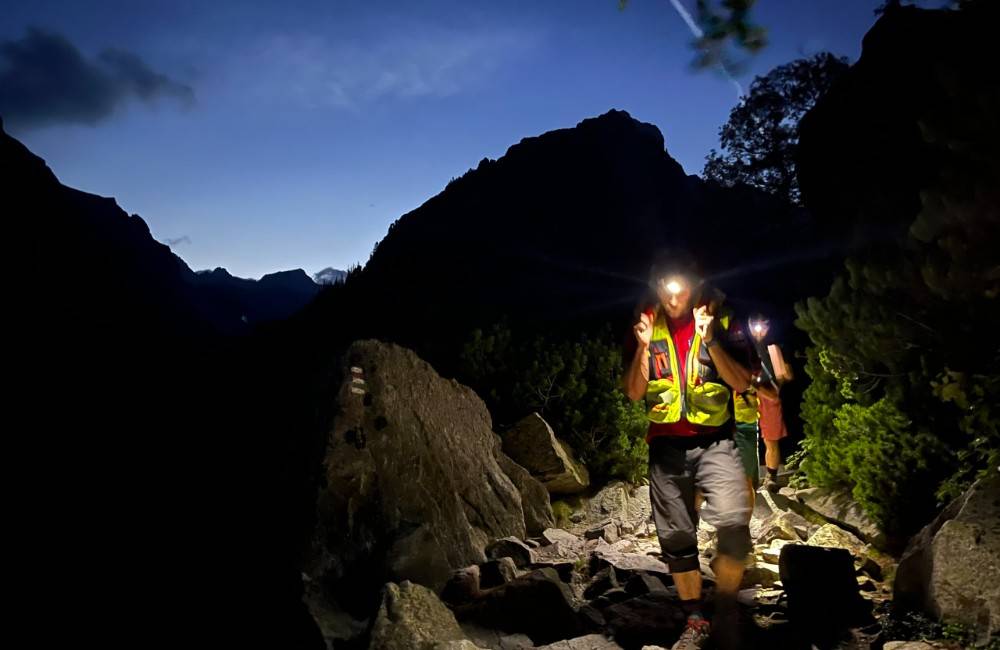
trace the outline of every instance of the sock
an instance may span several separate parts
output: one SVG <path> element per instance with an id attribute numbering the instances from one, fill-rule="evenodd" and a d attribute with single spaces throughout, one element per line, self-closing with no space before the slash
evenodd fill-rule
<path id="1" fill-rule="evenodd" d="M 771 479 L 776 481 L 778 477 L 778 469 L 767 468 L 767 470 L 768 474 Z"/>
<path id="2" fill-rule="evenodd" d="M 682 609 L 686 615 L 687 618 L 704 618 L 701 609 L 702 603 L 700 599 L 693 599 L 691 600 L 681 600 L 680 603 Z"/>

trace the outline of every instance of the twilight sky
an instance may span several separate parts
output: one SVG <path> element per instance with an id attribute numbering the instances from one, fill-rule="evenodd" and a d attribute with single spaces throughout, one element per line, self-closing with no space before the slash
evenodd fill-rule
<path id="1" fill-rule="evenodd" d="M 614 0 L 481 0 L 241 2 L 3 1 L 0 29 L 0 111 L 6 129 L 49 163 L 63 184 L 116 199 L 126 212 L 142 214 L 156 239 L 169 244 L 194 270 L 222 266 L 235 275 L 255 278 L 276 270 L 302 268 L 311 274 L 329 265 L 342 269 L 365 260 L 390 223 L 429 198 L 484 157 L 497 158 L 516 141 L 618 108 L 661 128 L 670 154 L 690 173 L 697 173 L 737 98 L 735 87 L 718 73 L 692 71 L 691 34 L 669 0 L 632 0 L 622 13 Z M 776 65 L 825 49 L 854 61 L 880 0 L 758 0 L 754 19 L 769 30 L 770 44 L 739 77 L 744 86 Z M 695 0 L 679 0 L 693 10 Z"/>

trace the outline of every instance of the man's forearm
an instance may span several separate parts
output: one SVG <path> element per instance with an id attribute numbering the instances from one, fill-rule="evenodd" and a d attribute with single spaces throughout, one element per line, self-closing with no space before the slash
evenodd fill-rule
<path id="1" fill-rule="evenodd" d="M 648 347 L 640 344 L 637 348 L 625 376 L 625 391 L 627 396 L 634 401 L 638 401 L 644 397 L 648 383 L 648 364 L 647 357 Z"/>
<path id="2" fill-rule="evenodd" d="M 749 388 L 751 379 L 751 375 L 750 371 L 731 357 L 721 345 L 716 344 L 708 348 L 710 355 L 715 366 L 724 382 L 729 385 L 731 389 L 739 393 L 745 392 Z"/>

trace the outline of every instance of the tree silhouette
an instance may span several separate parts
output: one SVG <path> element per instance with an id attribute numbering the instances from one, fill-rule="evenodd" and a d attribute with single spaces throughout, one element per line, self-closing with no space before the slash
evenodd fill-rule
<path id="1" fill-rule="evenodd" d="M 721 152 L 714 149 L 708 154 L 703 176 L 728 187 L 740 184 L 752 186 L 800 205 L 801 200 L 794 159 L 798 140 L 798 122 L 848 67 L 846 59 L 825 52 L 776 67 L 767 74 L 754 80 L 749 92 L 731 112 L 729 119 L 719 132 Z"/>

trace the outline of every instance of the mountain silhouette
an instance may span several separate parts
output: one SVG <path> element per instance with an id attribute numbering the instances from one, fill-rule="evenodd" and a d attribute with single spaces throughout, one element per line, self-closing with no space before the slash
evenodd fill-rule
<path id="1" fill-rule="evenodd" d="M 896 247 L 921 207 L 920 191 L 938 181 L 946 158 L 936 142 L 935 123 L 958 107 L 972 89 L 987 95 L 1000 85 L 1000 74 L 991 52 L 992 34 L 1000 14 L 1000 5 L 994 2 L 970 2 L 961 10 L 930 10 L 892 3 L 864 37 L 861 57 L 801 121 L 797 169 L 808 208 L 828 229 L 850 230 L 852 239 L 860 244 L 879 242 Z M 961 137 L 972 140 L 983 136 L 971 123 Z M 983 109 L 973 102 L 960 108 L 975 116 Z"/>
<path id="2" fill-rule="evenodd" d="M 772 197 L 747 188 L 724 188 L 687 175 L 665 148 L 663 137 L 655 126 L 637 121 L 624 111 L 613 110 L 572 127 L 521 140 L 497 160 L 486 159 L 415 210 L 397 220 L 376 247 L 366 265 L 339 290 L 326 290 L 308 313 L 331 322 L 336 320 L 347 339 L 361 334 L 378 336 L 415 348 L 449 374 L 459 342 L 467 338 L 471 330 L 504 319 L 517 326 L 554 330 L 610 323 L 619 331 L 626 331 L 635 306 L 646 291 L 646 277 L 653 254 L 666 247 L 686 247 L 701 258 L 721 287 L 744 309 L 766 305 L 776 321 L 791 322 L 793 301 L 827 285 L 835 242 L 817 249 L 811 223 L 803 213 Z M 340 317 L 349 311 L 349 323 Z"/>
<path id="3" fill-rule="evenodd" d="M 282 271 L 264 275 L 258 280 L 235 277 L 222 267 L 211 270 L 198 271 L 187 280 L 198 290 L 193 297 L 200 311 L 221 330 L 230 333 L 239 333 L 246 330 L 248 326 L 285 319 L 303 307 L 316 296 L 321 287 L 301 269 Z"/>
<path id="4" fill-rule="evenodd" d="M 29 262 L 39 287 L 61 287 L 68 283 L 62 269 L 74 269 L 70 282 L 86 290 L 62 292 L 54 316 L 62 322 L 110 331 L 162 332 L 174 335 L 204 335 L 214 330 L 229 334 L 246 333 L 253 325 L 286 318 L 309 302 L 321 288 L 301 269 L 267 274 L 258 281 L 235 278 L 223 269 L 197 274 L 167 246 L 153 239 L 145 221 L 138 215 L 125 213 L 114 200 L 63 186 L 45 162 L 4 131 L 0 121 L 0 168 L 6 185 L 3 201 L 13 211 L 32 215 L 17 225 L 26 229 L 24 241 L 36 243 L 45 259 L 59 260 L 58 266 L 45 267 Z"/>

